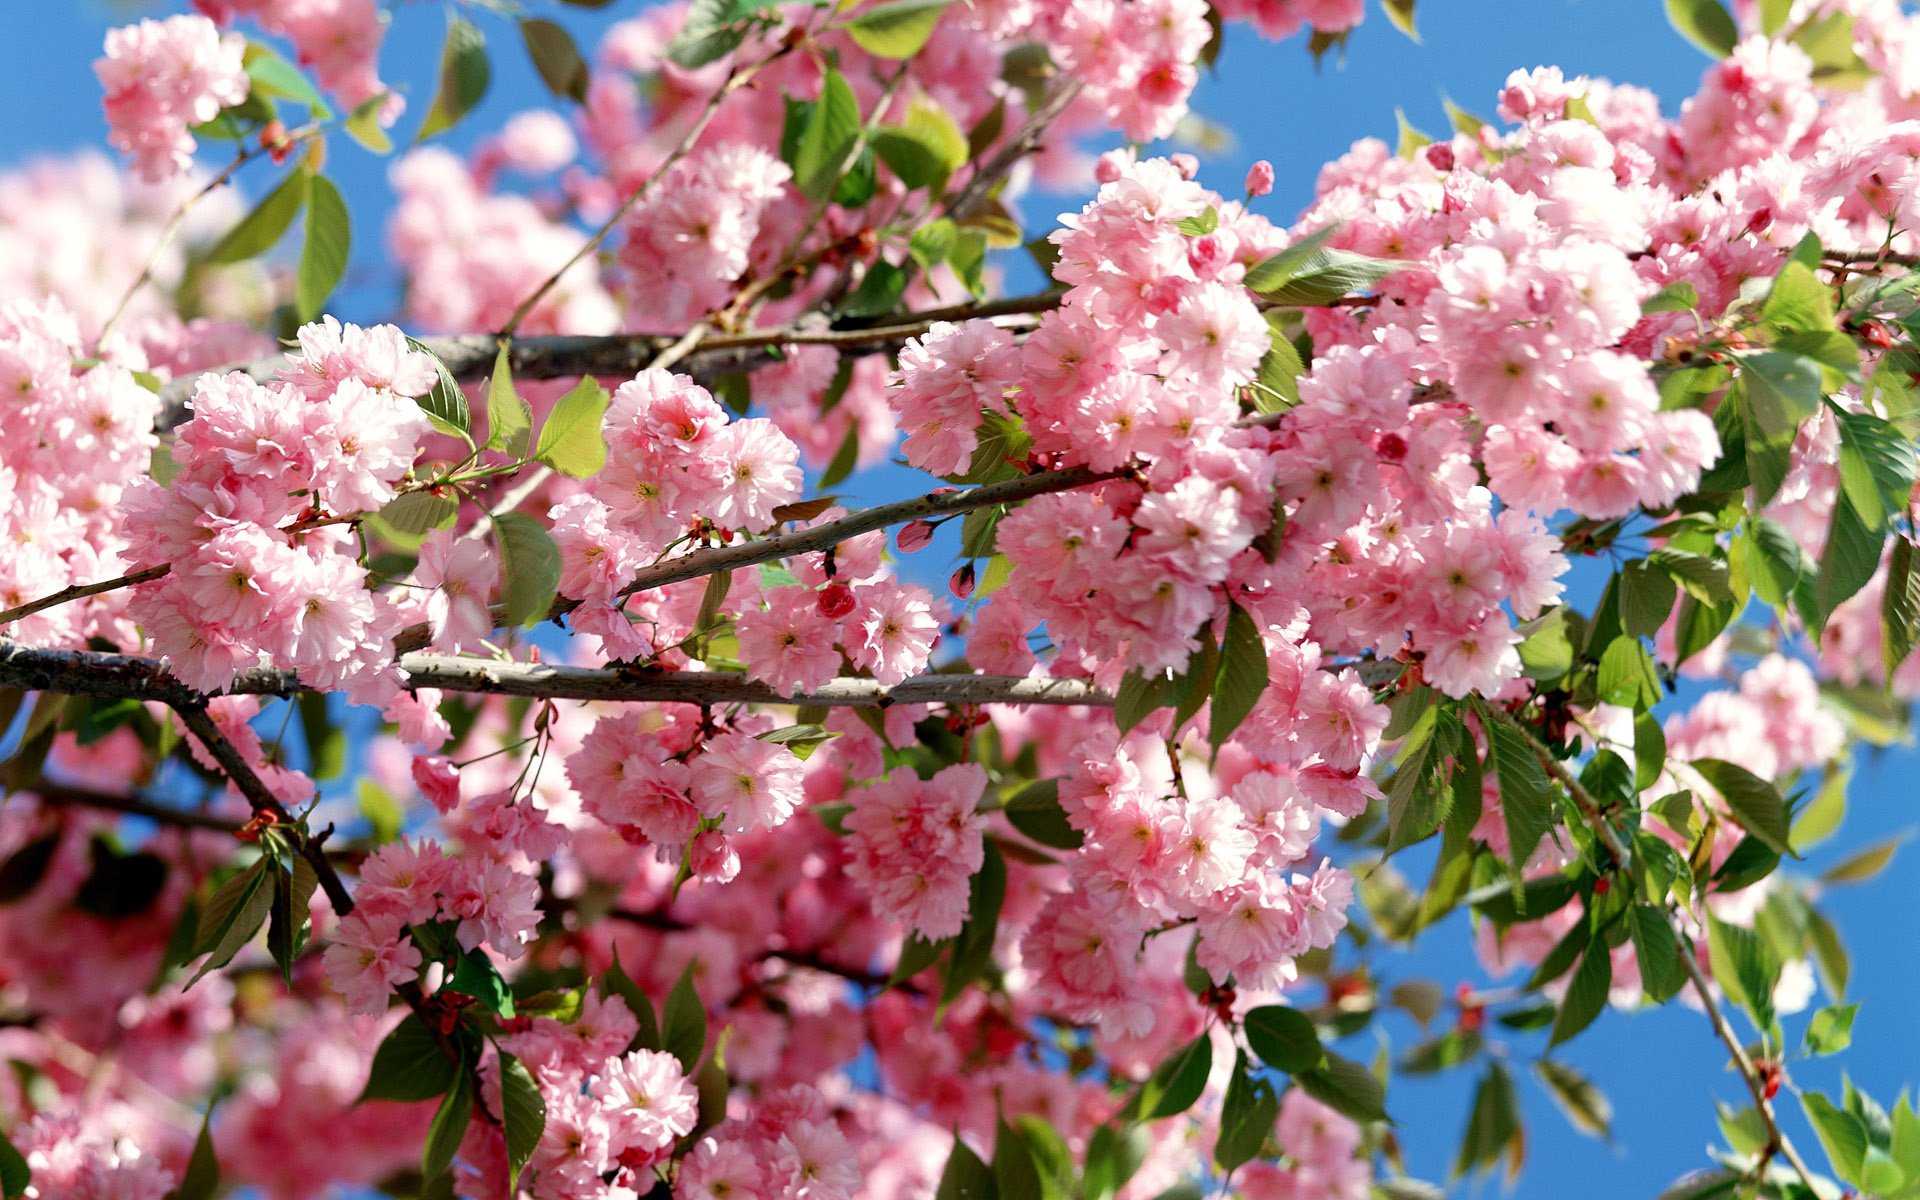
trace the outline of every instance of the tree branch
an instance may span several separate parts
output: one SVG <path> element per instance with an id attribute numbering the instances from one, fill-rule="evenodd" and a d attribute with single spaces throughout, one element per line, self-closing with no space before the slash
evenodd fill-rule
<path id="1" fill-rule="evenodd" d="M 28 784 L 7 787 L 9 793 L 36 796 L 49 805 L 86 808 L 119 813 L 151 820 L 159 824 L 201 829 L 229 834 L 237 833 L 243 828 L 242 824 L 213 814 L 161 804 L 135 796 L 121 796 L 74 787 L 42 779 Z"/>
<path id="2" fill-rule="evenodd" d="M 868 678 L 842 677 L 812 692 L 785 697 L 769 686 L 732 672 L 674 672 L 499 661 L 413 652 L 397 660 L 409 687 L 469 693 L 581 700 L 673 702 L 695 704 L 764 703 L 871 708 L 913 703 L 961 705 L 1024 704 L 1111 706 L 1112 700 L 1085 680 L 960 674 L 926 674 L 889 686 Z M 203 706 L 207 698 L 172 676 L 159 660 L 101 652 L 38 649 L 0 639 L 0 686 L 55 693 L 152 700 L 175 706 Z M 291 671 L 264 667 L 240 673 L 227 694 L 288 696 L 311 690 Z"/>
<path id="3" fill-rule="evenodd" d="M 781 346 L 827 345 L 854 356 L 896 350 L 910 338 L 923 335 L 935 322 L 1029 315 L 1059 307 L 1060 292 L 901 314 L 884 324 L 835 328 L 817 313 L 790 326 L 707 337 L 684 358 L 686 371 L 707 383 L 717 376 L 745 371 L 776 361 Z M 516 379 L 553 379 L 592 375 L 630 378 L 642 371 L 681 340 L 682 334 L 627 333 L 603 336 L 565 335 L 513 338 L 509 344 L 509 363 Z M 237 372 L 264 383 L 272 381 L 288 365 L 285 354 L 178 376 L 161 387 L 162 411 L 156 426 L 163 432 L 181 425 L 189 415 L 186 408 L 200 376 Z M 468 334 L 419 340 L 444 363 L 455 380 L 470 381 L 488 376 L 494 368 L 501 341 L 494 335 Z"/>

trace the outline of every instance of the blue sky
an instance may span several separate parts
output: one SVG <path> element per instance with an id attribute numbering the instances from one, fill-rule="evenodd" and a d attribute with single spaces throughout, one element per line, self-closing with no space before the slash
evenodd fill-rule
<path id="1" fill-rule="evenodd" d="M 1255 157 L 1274 161 L 1279 184 L 1265 211 L 1285 221 L 1308 199 L 1316 167 L 1362 136 L 1394 137 L 1396 107 L 1416 126 L 1444 130 L 1442 95 L 1488 117 L 1508 71 L 1541 64 L 1651 87 L 1671 109 L 1694 88 L 1708 60 L 1666 28 L 1660 0 L 1423 0 L 1417 46 L 1372 11 L 1339 63 L 1333 55 L 1316 71 L 1300 40 L 1273 46 L 1241 27 L 1231 31 L 1215 77 L 1203 79 L 1196 107 L 1233 134 L 1231 146 L 1204 159 L 1203 179 L 1230 195 Z M 1614 1100 L 1616 1138 L 1611 1146 L 1573 1133 L 1529 1078 L 1519 1080 L 1529 1123 L 1529 1169 L 1511 1195 L 1569 1200 L 1653 1196 L 1684 1170 L 1707 1165 L 1704 1149 L 1716 1139 L 1712 1099 L 1739 1102 L 1745 1095 L 1702 1016 L 1677 1006 L 1640 1015 L 1610 1014 L 1564 1051 L 1563 1059 L 1601 1083 Z M 186 2 L 150 5 L 83 0 L 14 0 L 16 21 L 0 55 L 0 165 L 104 142 L 98 92 L 90 68 L 105 28 L 143 10 L 178 11 Z M 1853 999 L 1865 1002 L 1855 1029 L 1856 1053 L 1843 1059 L 1857 1083 L 1887 1102 L 1919 1065 L 1912 997 L 1920 993 L 1920 963 L 1908 922 L 1889 917 L 1909 861 L 1901 858 L 1875 885 L 1834 893 L 1829 906 L 1854 955 Z M 335 138 L 331 170 L 346 192 L 355 217 L 354 287 L 343 295 L 342 317 L 368 322 L 393 316 L 393 295 L 379 248 L 386 201 L 385 162 Z M 1399 1079 L 1391 1097 L 1410 1171 L 1427 1179 L 1444 1179 L 1465 1116 L 1474 1074 L 1456 1071 L 1433 1079 Z M 1912 827 L 1912 751 L 1901 749 L 1869 757 L 1859 764 L 1848 824 L 1835 842 L 1816 851 L 1802 869 L 1815 873 L 1861 846 Z M 408 88 L 414 107 L 403 134 L 425 109 L 444 15 L 440 3 L 401 3 L 384 72 Z M 547 101 L 508 24 L 480 13 L 495 50 L 494 88 L 469 129 L 495 127 L 503 116 Z M 1458 915 L 1426 935 L 1418 952 L 1380 961 L 1385 982 L 1426 974 L 1445 984 L 1477 978 L 1463 918 Z M 641 7 L 632 0 L 595 12 L 532 1 L 527 6 L 568 24 L 585 47 L 610 20 Z M 883 470 L 858 481 L 867 499 L 895 493 L 919 476 Z M 1837 1091 L 1839 1066 L 1830 1061 L 1794 1066 L 1797 1081 Z M 938 545 L 912 560 L 909 568 L 936 586 L 949 568 Z M 1811 1161 L 1824 1160 L 1790 1102 L 1791 1126 Z M 1538 1044 L 1514 1039 L 1515 1075 L 1522 1076 Z M 1387 1023 L 1398 1049 L 1411 1043 L 1410 1025 Z M 1499 1183 L 1456 1186 L 1460 1196 L 1494 1191 Z M 1365 1058 L 1373 1049 L 1361 1039 L 1344 1049 Z M 16 19 L 28 10 L 34 23 L 24 31 Z"/>

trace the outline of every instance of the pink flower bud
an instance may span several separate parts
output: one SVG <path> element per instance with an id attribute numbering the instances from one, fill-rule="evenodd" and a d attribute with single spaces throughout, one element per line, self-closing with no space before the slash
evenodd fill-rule
<path id="1" fill-rule="evenodd" d="M 1169 160 L 1180 173 L 1183 179 L 1191 180 L 1197 176 L 1199 168 L 1199 162 L 1195 155 L 1188 153 L 1176 153 L 1171 155 Z"/>
<path id="2" fill-rule="evenodd" d="M 690 845 L 689 866 L 694 876 L 704 882 L 727 883 L 737 877 L 741 864 L 739 856 L 724 833 L 715 829 L 698 834 Z"/>
<path id="3" fill-rule="evenodd" d="M 1269 160 L 1261 159 L 1254 163 L 1247 174 L 1245 187 L 1249 198 L 1266 196 L 1272 192 L 1275 176 L 1274 167 Z"/>
<path id="4" fill-rule="evenodd" d="M 850 614 L 856 606 L 856 599 L 851 588 L 843 582 L 832 582 L 823 587 L 818 595 L 817 608 L 821 615 L 837 620 Z"/>
<path id="5" fill-rule="evenodd" d="M 424 796 L 444 815 L 459 804 L 459 778 L 457 769 L 449 759 L 438 755 L 418 755 L 412 760 L 411 771 L 414 780 Z"/>
<path id="6" fill-rule="evenodd" d="M 917 520 L 908 523 L 901 528 L 895 541 L 900 551 L 904 553 L 913 553 L 925 547 L 932 539 L 935 527 L 927 520 Z"/>
<path id="7" fill-rule="evenodd" d="M 949 587 L 953 594 L 963 600 L 971 597 L 976 587 L 976 572 L 972 562 L 967 562 L 953 572 L 949 581 Z"/>

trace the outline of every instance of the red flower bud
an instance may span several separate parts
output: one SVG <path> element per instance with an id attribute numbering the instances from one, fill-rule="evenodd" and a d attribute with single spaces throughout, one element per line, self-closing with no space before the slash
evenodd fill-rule
<path id="1" fill-rule="evenodd" d="M 856 603 L 852 589 L 844 583 L 832 582 L 823 587 L 818 594 L 817 608 L 821 615 L 834 619 L 845 617 L 854 610 Z"/>

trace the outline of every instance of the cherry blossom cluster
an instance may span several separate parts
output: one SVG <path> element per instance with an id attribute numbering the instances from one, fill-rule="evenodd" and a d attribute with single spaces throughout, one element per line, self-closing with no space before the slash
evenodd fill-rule
<path id="1" fill-rule="evenodd" d="M 173 452 L 179 472 L 167 486 L 144 479 L 126 495 L 128 560 L 140 566 L 170 565 L 168 576 L 135 592 L 130 609 L 183 680 L 206 691 L 220 690 L 238 671 L 267 660 L 297 669 L 312 683 L 378 701 L 390 693 L 394 611 L 369 589 L 352 533 L 326 518 L 375 512 L 396 497 L 396 487 L 409 472 L 429 421 L 413 399 L 430 391 L 438 378 L 432 359 L 411 349 L 397 328 L 343 326 L 331 319 L 301 329 L 300 348 L 271 388 L 239 373 L 200 377 L 191 420 L 180 428 Z"/>
<path id="2" fill-rule="evenodd" d="M 73 584 L 114 577 L 127 563 L 127 546 L 119 528 L 118 506 L 146 473 L 157 440 L 152 431 L 159 399 L 118 362 L 87 365 L 83 337 L 74 315 L 58 300 L 0 305 L 0 391 L 9 397 L 10 436 L 0 443 L 0 527 L 0 604 L 15 605 Z M 51 610 L 23 621 L 15 635 L 46 645 L 82 645 L 92 635 L 131 645 L 133 628 L 124 618 L 124 597 L 113 597 Z"/>
<path id="3" fill-rule="evenodd" d="M 351 110 L 377 97 L 382 99 L 377 111 L 381 124 L 392 125 L 405 110 L 405 99 L 380 80 L 378 58 L 390 18 L 376 0 L 192 0 L 195 7 L 224 27 L 244 18 L 252 21 L 268 34 L 288 39 L 294 46 L 299 62 L 313 71 L 323 89 L 334 94 L 345 107 Z"/>
<path id="4" fill-rule="evenodd" d="M 212 120 L 222 109 L 245 101 L 251 86 L 243 63 L 244 39 L 236 34 L 223 34 L 205 16 L 185 15 L 159 20 L 145 20 L 109 31 L 104 56 L 94 66 L 104 91 L 110 142 L 133 157 L 134 169 L 145 179 L 158 181 L 187 171 L 196 143 L 189 127 Z"/>

